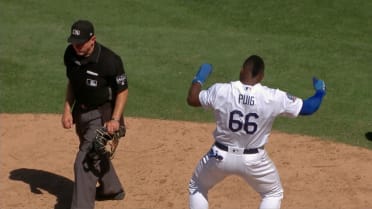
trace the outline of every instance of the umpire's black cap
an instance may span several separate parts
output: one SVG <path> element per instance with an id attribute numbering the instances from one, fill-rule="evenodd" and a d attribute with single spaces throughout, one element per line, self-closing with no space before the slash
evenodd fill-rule
<path id="1" fill-rule="evenodd" d="M 75 44 L 80 44 L 84 43 L 90 39 L 94 34 L 94 29 L 93 25 L 90 21 L 86 20 L 77 20 L 71 27 L 71 33 L 68 39 L 66 40 L 70 43 Z"/>

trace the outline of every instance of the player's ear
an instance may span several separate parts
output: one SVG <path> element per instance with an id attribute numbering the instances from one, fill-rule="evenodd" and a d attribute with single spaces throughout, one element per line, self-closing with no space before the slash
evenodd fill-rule
<path id="1" fill-rule="evenodd" d="M 255 78 L 256 83 L 259 83 L 263 80 L 264 76 L 264 71 L 260 71 L 255 77 L 254 80 Z"/>
<path id="2" fill-rule="evenodd" d="M 239 79 L 242 81 L 244 77 L 244 68 L 242 67 L 240 71 L 239 77 L 240 75 Z"/>

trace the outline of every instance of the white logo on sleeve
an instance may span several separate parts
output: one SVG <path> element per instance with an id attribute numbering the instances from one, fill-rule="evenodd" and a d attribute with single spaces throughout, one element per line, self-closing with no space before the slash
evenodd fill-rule
<path id="1" fill-rule="evenodd" d="M 116 78 L 116 81 L 118 85 L 122 85 L 122 86 L 126 84 L 127 77 L 123 74 L 122 75 L 118 75 Z"/>
<path id="2" fill-rule="evenodd" d="M 292 102 L 296 102 L 295 101 L 297 98 L 294 96 L 288 93 L 286 93 L 288 99 L 292 101 Z"/>

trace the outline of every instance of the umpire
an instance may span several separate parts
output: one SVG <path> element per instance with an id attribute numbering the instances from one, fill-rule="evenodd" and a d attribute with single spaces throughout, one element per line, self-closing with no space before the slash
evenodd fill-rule
<path id="1" fill-rule="evenodd" d="M 65 50 L 64 59 L 68 81 L 64 106 L 64 111 L 62 117 L 62 124 L 63 128 L 68 129 L 74 124 L 80 141 L 79 150 L 76 157 L 74 165 L 74 171 L 75 179 L 71 209 L 94 209 L 95 200 L 119 200 L 124 199 L 125 193 L 118 177 L 110 160 L 106 158 L 94 159 L 89 158 L 92 148 L 92 143 L 96 134 L 95 130 L 105 125 L 109 133 L 113 133 L 119 129 L 119 126 L 124 126 L 123 114 L 128 94 L 128 84 L 126 75 L 121 58 L 112 51 L 96 41 L 93 24 L 89 21 L 85 20 L 78 20 L 71 27 L 71 33 L 68 39 L 69 44 Z"/>

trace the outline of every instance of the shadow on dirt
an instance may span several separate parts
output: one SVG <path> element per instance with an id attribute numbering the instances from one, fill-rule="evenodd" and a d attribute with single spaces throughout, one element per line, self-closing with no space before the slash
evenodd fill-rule
<path id="1" fill-rule="evenodd" d="M 55 174 L 46 171 L 26 168 L 21 168 L 11 171 L 10 174 L 9 179 L 17 181 L 22 181 L 29 184 L 31 192 L 37 194 L 43 194 L 42 190 L 46 191 L 52 195 L 56 196 L 57 200 L 54 209 L 62 209 L 69 208 L 71 204 L 72 198 L 73 185 L 73 181 L 65 177 Z"/>
<path id="2" fill-rule="evenodd" d="M 372 141 L 372 132 L 367 132 L 365 135 L 366 139 L 370 141 Z"/>

